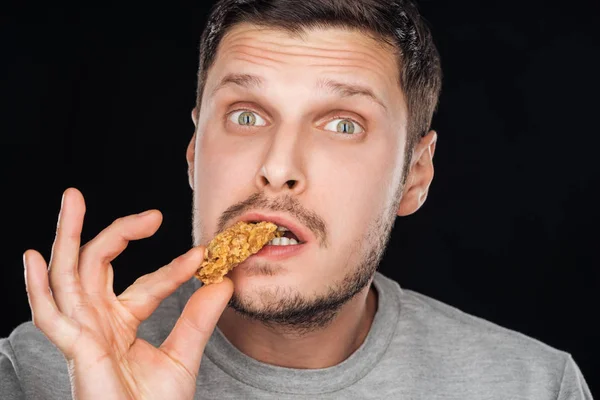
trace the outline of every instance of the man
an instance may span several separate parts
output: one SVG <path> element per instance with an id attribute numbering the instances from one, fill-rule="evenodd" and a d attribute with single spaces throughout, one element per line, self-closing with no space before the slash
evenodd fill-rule
<path id="1" fill-rule="evenodd" d="M 406 289 L 376 271 L 395 219 L 416 212 L 425 201 L 432 178 L 436 133 L 429 129 L 441 86 L 440 60 L 429 33 L 414 6 L 407 1 L 371 0 L 222 0 L 215 5 L 202 36 L 197 105 L 191 113 L 196 129 L 187 150 L 189 182 L 194 192 L 193 233 L 195 247 L 157 271 L 141 278 L 118 297 L 113 293 L 111 262 L 131 241 L 153 235 L 162 222 L 158 210 L 120 218 L 81 248 L 79 244 L 86 204 L 77 189 L 65 190 L 49 266 L 37 251 L 24 252 L 25 278 L 34 322 L 21 325 L 0 343 L 0 391 L 3 399 L 33 398 L 56 399 L 221 399 L 233 398 L 290 399 L 436 398 L 453 399 L 592 399 L 584 379 L 570 355 Z M 272 221 L 291 230 L 299 243 L 286 246 L 273 244 L 236 267 L 222 283 L 203 286 L 192 276 L 201 262 L 206 244 L 219 232 L 239 221 Z"/>

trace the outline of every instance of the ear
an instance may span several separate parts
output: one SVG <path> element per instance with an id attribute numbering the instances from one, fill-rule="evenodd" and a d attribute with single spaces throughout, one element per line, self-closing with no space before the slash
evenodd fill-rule
<path id="1" fill-rule="evenodd" d="M 187 147 L 186 154 L 186 158 L 188 166 L 188 176 L 189 184 L 193 191 L 194 187 L 193 182 L 194 182 L 195 150 L 196 132 L 198 120 L 198 111 L 196 106 L 192 111 L 191 115 L 194 123 L 195 129 L 194 133 Z"/>
<path id="2" fill-rule="evenodd" d="M 197 128 L 198 120 L 198 114 L 199 112 L 198 107 L 194 107 L 191 113 L 191 116 L 195 127 Z"/>
<path id="3" fill-rule="evenodd" d="M 437 133 L 432 130 L 425 136 L 420 141 L 415 147 L 410 165 L 410 169 L 403 192 L 403 195 L 397 213 L 398 216 L 404 216 L 409 215 L 417 211 L 424 203 L 427 197 L 429 188 L 434 175 L 433 156 L 434 156 L 437 138 Z"/>

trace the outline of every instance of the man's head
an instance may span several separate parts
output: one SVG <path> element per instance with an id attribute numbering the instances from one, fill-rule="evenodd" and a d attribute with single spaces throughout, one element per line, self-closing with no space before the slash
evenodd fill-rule
<path id="1" fill-rule="evenodd" d="M 253 257 L 229 273 L 236 287 L 231 306 L 239 312 L 265 322 L 308 328 L 325 325 L 343 304 L 368 286 L 383 254 L 396 215 L 410 215 L 424 203 L 432 178 L 436 133 L 428 132 L 442 82 L 438 54 L 428 31 L 414 6 L 407 1 L 371 0 L 226 0 L 216 3 L 201 39 L 197 104 L 192 113 L 196 129 L 187 151 L 190 184 L 194 191 L 193 233 L 195 245 L 206 244 L 216 233 L 251 211 L 289 218 L 311 233 L 301 252 L 278 262 L 261 257 Z"/>

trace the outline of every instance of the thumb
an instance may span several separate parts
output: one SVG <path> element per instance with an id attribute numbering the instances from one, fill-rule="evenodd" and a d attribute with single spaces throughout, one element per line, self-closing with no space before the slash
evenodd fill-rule
<path id="1" fill-rule="evenodd" d="M 233 294 L 234 284 L 229 278 L 224 277 L 223 282 L 215 284 L 204 285 L 191 296 L 173 329 L 167 338 L 159 348 L 175 361 L 185 367 L 192 376 L 197 376 L 205 346 L 213 332 L 220 317 Z"/>

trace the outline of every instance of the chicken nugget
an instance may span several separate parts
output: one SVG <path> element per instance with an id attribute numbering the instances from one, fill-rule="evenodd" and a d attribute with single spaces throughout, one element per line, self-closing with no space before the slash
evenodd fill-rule
<path id="1" fill-rule="evenodd" d="M 274 238 L 283 236 L 283 232 L 277 230 L 277 225 L 271 222 L 264 221 L 256 223 L 251 223 L 240 221 L 231 227 L 220 233 L 209 243 L 205 250 L 204 260 L 199 268 L 194 275 L 205 284 L 218 283 L 223 281 L 223 276 L 225 275 L 240 263 L 253 254 L 257 253 L 260 249 Z"/>

